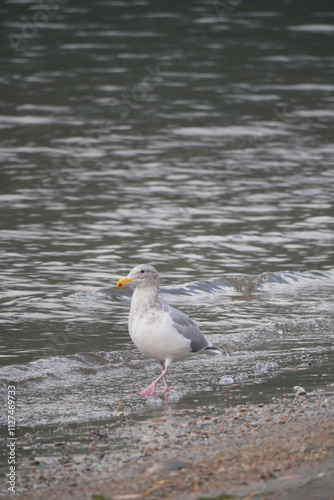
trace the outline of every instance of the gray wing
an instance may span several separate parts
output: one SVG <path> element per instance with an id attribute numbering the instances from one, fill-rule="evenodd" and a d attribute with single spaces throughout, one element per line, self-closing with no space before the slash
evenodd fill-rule
<path id="1" fill-rule="evenodd" d="M 176 330 L 183 336 L 191 341 L 190 348 L 191 346 L 191 352 L 196 353 L 206 349 L 211 349 L 214 347 L 208 340 L 200 330 L 194 321 L 182 312 L 168 305 L 170 315 L 174 323 Z"/>

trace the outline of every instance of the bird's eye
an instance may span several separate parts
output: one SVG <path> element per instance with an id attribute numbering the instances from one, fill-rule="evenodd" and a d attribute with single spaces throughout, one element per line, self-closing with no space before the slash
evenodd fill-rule
<path id="1" fill-rule="evenodd" d="M 145 270 L 141 270 L 141 273 L 145 273 Z"/>

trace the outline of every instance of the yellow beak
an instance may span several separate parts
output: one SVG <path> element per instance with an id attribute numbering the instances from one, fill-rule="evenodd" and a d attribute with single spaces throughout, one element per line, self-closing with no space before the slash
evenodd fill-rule
<path id="1" fill-rule="evenodd" d="M 130 281 L 134 281 L 132 280 L 134 279 L 122 278 L 117 282 L 117 286 L 120 287 L 121 287 L 126 284 L 132 282 Z"/>

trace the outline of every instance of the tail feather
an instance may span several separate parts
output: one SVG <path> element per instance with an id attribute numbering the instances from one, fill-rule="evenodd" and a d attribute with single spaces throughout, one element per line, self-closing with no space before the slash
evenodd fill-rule
<path id="1" fill-rule="evenodd" d="M 204 354 L 215 355 L 222 355 L 222 353 L 218 348 L 213 345 L 209 345 L 202 351 L 206 353 Z"/>

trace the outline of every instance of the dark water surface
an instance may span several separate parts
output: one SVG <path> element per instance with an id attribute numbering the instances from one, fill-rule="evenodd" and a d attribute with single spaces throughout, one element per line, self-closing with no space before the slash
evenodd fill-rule
<path id="1" fill-rule="evenodd" d="M 138 263 L 151 263 L 161 272 L 163 297 L 193 317 L 211 340 L 225 352 L 224 361 L 203 357 L 172 366 L 169 381 L 175 391 L 168 403 L 174 408 L 213 405 L 219 413 L 228 405 L 248 402 L 263 403 L 287 394 L 293 396 L 295 385 L 302 385 L 308 392 L 332 390 L 334 379 L 334 207 L 334 52 L 334 7 L 331 2 L 225 2 L 221 2 L 75 1 L 57 0 L 47 3 L 20 0 L 3 2 L 0 11 L 2 25 L 1 60 L 0 172 L 1 332 L 0 390 L 6 401 L 8 384 L 16 386 L 16 414 L 21 462 L 33 452 L 53 457 L 52 442 L 64 439 L 64 426 L 71 426 L 75 436 L 118 422 L 121 407 L 133 424 L 164 410 L 151 408 L 136 394 L 158 374 L 159 367 L 135 350 L 127 332 L 130 290 L 115 288 L 116 281 Z M 230 376 L 239 387 L 223 395 L 222 376 Z M 2 406 L 3 444 L 7 444 L 7 408 Z M 85 451 L 84 443 L 77 442 L 76 454 Z M 109 441 L 111 450 L 119 446 L 117 439 Z M 8 462 L 6 449 L 1 460 Z"/>

